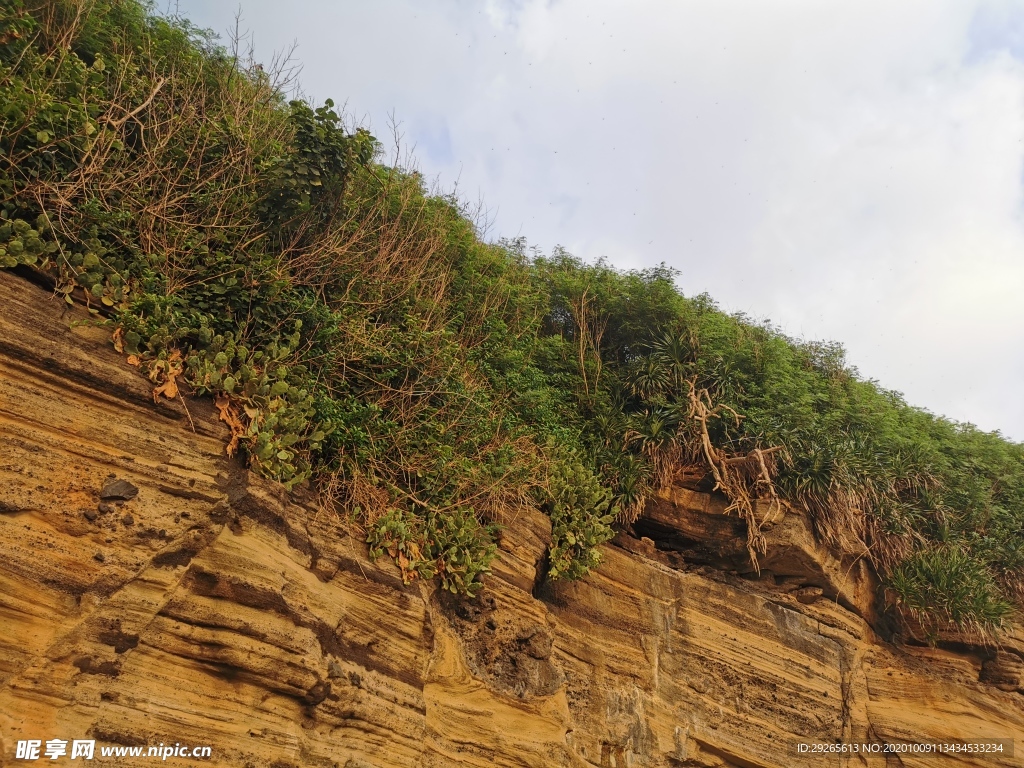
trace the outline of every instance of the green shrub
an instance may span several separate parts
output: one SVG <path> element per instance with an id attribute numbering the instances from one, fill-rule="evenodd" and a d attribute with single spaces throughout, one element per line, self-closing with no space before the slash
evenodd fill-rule
<path id="1" fill-rule="evenodd" d="M 621 273 L 605 263 L 586 264 L 561 249 L 544 257 L 521 240 L 485 243 L 455 198 L 429 194 L 419 174 L 379 163 L 377 142 L 364 130 L 348 131 L 330 101 L 319 107 L 283 98 L 272 73 L 244 63 L 184 21 L 158 17 L 136 0 L 2 0 L 0 15 L 0 266 L 37 269 L 69 303 L 82 303 L 114 328 L 115 344 L 153 380 L 159 396 L 176 397 L 180 389 L 214 397 L 251 469 L 290 487 L 307 480 L 365 530 L 373 554 L 395 557 L 405 577 L 437 578 L 451 591 L 474 593 L 495 554 L 496 536 L 523 505 L 540 505 L 551 515 L 550 578 L 578 578 L 599 563 L 599 546 L 613 535 L 613 519 L 629 522 L 682 464 L 715 473 L 738 512 L 775 493 L 810 513 L 820 534 L 833 546 L 871 559 L 898 605 L 916 615 L 971 627 L 997 627 L 1024 598 L 1024 447 L 916 409 L 848 367 L 839 344 L 797 342 L 768 325 L 724 314 L 708 296 L 683 297 L 667 267 Z"/>

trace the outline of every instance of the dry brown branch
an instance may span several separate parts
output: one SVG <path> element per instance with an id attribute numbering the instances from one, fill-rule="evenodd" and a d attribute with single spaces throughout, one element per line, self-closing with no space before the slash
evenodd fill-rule
<path id="1" fill-rule="evenodd" d="M 172 293 L 193 282 L 195 257 L 190 246 L 196 232 L 231 231 L 234 241 L 259 239 L 250 211 L 236 210 L 236 202 L 259 184 L 258 162 L 265 148 L 278 145 L 286 137 L 287 125 L 275 111 L 271 85 L 263 77 L 249 76 L 234 79 L 197 68 L 186 72 L 174 69 L 147 73 L 152 86 L 140 99 L 125 91 L 126 75 L 130 67 L 149 66 L 155 59 L 124 52 L 112 74 L 113 88 L 108 103 L 102 106 L 97 132 L 90 138 L 73 174 L 63 180 L 27 181 L 23 193 L 34 198 L 58 233 L 74 244 L 82 230 L 81 213 L 85 200 L 99 216 L 134 210 L 137 233 L 125 247 L 139 246 L 164 260 Z M 17 165 L 23 158 L 13 157 L 6 160 Z"/>
<path id="2" fill-rule="evenodd" d="M 157 94 L 162 88 L 166 82 L 166 78 L 160 77 L 149 96 L 139 105 L 127 113 L 122 118 L 114 119 L 108 118 L 104 121 L 112 128 L 116 130 L 120 128 L 129 120 L 135 117 L 149 106 L 153 101 Z"/>
<path id="3" fill-rule="evenodd" d="M 607 315 L 602 316 L 594 309 L 595 298 L 589 295 L 589 286 L 584 288 L 580 296 L 566 301 L 568 308 L 576 328 L 576 341 L 578 365 L 583 382 L 583 390 L 589 400 L 597 394 L 602 369 L 601 344 L 610 319 Z M 588 382 L 587 365 L 588 356 L 593 360 L 594 367 L 593 386 Z"/>

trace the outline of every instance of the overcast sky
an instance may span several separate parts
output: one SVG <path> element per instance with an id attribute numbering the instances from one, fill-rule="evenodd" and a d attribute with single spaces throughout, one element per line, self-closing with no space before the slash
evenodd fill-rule
<path id="1" fill-rule="evenodd" d="M 589 261 L 604 256 L 623 269 L 666 263 L 680 270 L 679 286 L 687 296 L 707 291 L 727 310 L 771 320 L 793 337 L 840 340 L 860 372 L 931 411 L 1024 440 L 1024 3 L 923 0 L 837 2 L 618 0 L 180 0 L 179 11 L 201 26 L 225 33 L 239 8 L 261 59 L 297 41 L 303 91 L 317 101 L 332 97 L 388 144 L 388 114 L 394 114 L 422 172 L 470 199 L 482 198 L 495 218 L 490 237 L 521 235 L 546 251 L 558 243 Z"/>

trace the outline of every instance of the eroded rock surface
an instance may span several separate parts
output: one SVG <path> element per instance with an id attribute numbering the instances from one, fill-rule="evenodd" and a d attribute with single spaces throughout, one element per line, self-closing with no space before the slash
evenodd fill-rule
<path id="1" fill-rule="evenodd" d="M 828 559 L 798 515 L 776 521 L 761 578 L 730 572 L 743 548 L 739 521 L 721 516 L 714 497 L 681 488 L 665 494 L 640 525 L 646 538 L 620 537 L 605 549 L 603 567 L 582 582 L 549 584 L 538 577 L 550 528 L 544 515 L 525 508 L 509 526 L 485 593 L 473 601 L 452 599 L 423 584 L 404 585 L 395 567 L 367 560 L 365 545 L 300 493 L 289 497 L 224 457 L 225 435 L 207 402 L 153 402 L 147 382 L 113 353 L 103 330 L 68 326 L 83 315 L 9 273 L 0 272 L 0 625 L 0 763 L 13 765 L 17 739 L 91 738 L 106 744 L 208 743 L 213 765 L 279 768 L 302 766 L 361 768 L 468 766 L 668 766 L 1024 765 L 1023 646 L 1012 638 L 1002 650 L 895 647 L 876 635 L 872 577 L 858 565 Z M 902 760 L 809 757 L 795 752 L 797 741 L 938 740 L 1016 737 L 1018 755 Z"/>

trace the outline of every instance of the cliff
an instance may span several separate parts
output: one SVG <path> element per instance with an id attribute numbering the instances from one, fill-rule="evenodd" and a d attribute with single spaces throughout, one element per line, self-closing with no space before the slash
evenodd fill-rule
<path id="1" fill-rule="evenodd" d="M 421 581 L 406 585 L 390 560 L 368 561 L 365 543 L 302 491 L 289 495 L 224 456 L 227 429 L 208 400 L 153 401 L 151 385 L 113 351 L 105 329 L 70 324 L 89 317 L 10 273 L 0 272 L 0 606 L 0 762 L 12 765 L 18 739 L 89 738 L 105 744 L 210 744 L 214 766 L 292 766 L 604 766 L 1024 765 L 1024 639 L 1008 636 L 999 650 L 961 644 L 893 645 L 883 638 L 871 571 L 861 562 L 836 560 L 817 544 L 804 518 L 791 512 L 772 525 L 760 575 L 747 572 L 742 525 L 716 497 L 679 485 L 650 505 L 633 538 L 622 534 L 603 548 L 603 565 L 579 582 L 546 582 L 539 572 L 549 534 L 549 519 L 528 507 L 507 523 L 485 592 L 473 600 L 452 597 Z M 796 753 L 797 741 L 938 741 L 1014 737 L 1019 753 L 951 758 L 826 758 Z"/>

